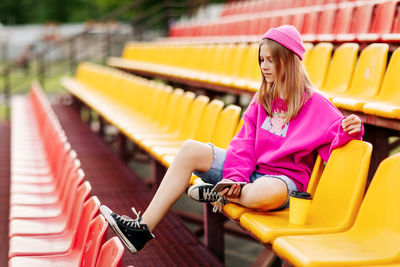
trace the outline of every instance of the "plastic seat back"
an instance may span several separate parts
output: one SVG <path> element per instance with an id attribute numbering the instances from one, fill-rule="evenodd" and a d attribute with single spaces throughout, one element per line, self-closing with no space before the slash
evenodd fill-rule
<path id="1" fill-rule="evenodd" d="M 204 66 L 208 60 L 210 60 L 209 56 L 210 54 L 210 46 L 208 45 L 199 45 L 198 47 L 199 51 L 199 55 L 200 55 L 199 61 L 195 67 L 194 68 L 195 70 L 200 71 L 204 70 Z"/>
<path id="2" fill-rule="evenodd" d="M 179 132 L 183 125 L 193 102 L 195 95 L 193 92 L 187 91 L 178 102 L 174 109 L 172 120 L 169 121 L 168 130 L 170 132 Z"/>
<path id="3" fill-rule="evenodd" d="M 297 28 L 300 33 L 303 31 L 304 19 L 304 13 L 298 12 L 291 16 L 291 22 L 290 24 Z"/>
<path id="4" fill-rule="evenodd" d="M 320 88 L 322 85 L 325 79 L 331 57 L 333 46 L 331 43 L 319 43 L 313 47 L 308 57 L 307 62 L 306 68 L 312 83 L 313 83 L 316 88 Z"/>
<path id="5" fill-rule="evenodd" d="M 391 33 L 400 33 L 400 5 L 398 2 L 396 9 L 396 13 L 395 17 L 393 21 L 392 30 L 391 28 Z"/>
<path id="6" fill-rule="evenodd" d="M 262 76 L 258 60 L 259 56 L 259 44 L 255 43 L 251 45 L 249 49 L 246 67 L 247 71 L 245 78 L 252 81 L 261 81 Z"/>
<path id="7" fill-rule="evenodd" d="M 400 187 L 399 171 L 400 157 L 400 152 L 387 158 L 381 162 L 370 184 L 358 214 L 356 221 L 350 231 L 354 234 L 358 232 L 358 235 L 365 233 L 387 233 L 399 236 L 400 232 L 400 213 L 397 205 L 400 203 L 400 194 L 397 192 Z M 394 249 L 398 250 L 397 244 L 385 244 L 386 247 Z"/>
<path id="8" fill-rule="evenodd" d="M 73 188 L 69 190 L 70 192 L 66 199 L 66 210 L 62 210 L 64 211 L 68 217 L 68 223 L 67 227 L 74 230 L 78 227 L 81 214 L 82 214 L 82 209 L 86 200 L 87 200 L 90 195 L 91 189 L 92 189 L 90 183 L 87 181 L 83 183 L 77 188 Z M 80 170 L 81 175 L 83 174 L 83 171 Z M 75 180 L 79 179 L 78 176 Z M 82 180 L 83 176 L 81 176 Z"/>
<path id="9" fill-rule="evenodd" d="M 373 8 L 374 4 L 367 1 L 357 5 L 356 5 L 354 10 L 352 22 L 350 26 L 349 33 L 354 34 L 367 33 L 369 29 L 373 12 Z"/>
<path id="10" fill-rule="evenodd" d="M 100 251 L 98 259 L 96 263 L 96 267 L 121 267 L 122 265 L 122 259 L 124 251 L 124 247 L 122 243 L 119 239 L 118 237 L 113 237 L 106 242 L 105 242 Z"/>
<path id="11" fill-rule="evenodd" d="M 385 70 L 387 62 L 387 57 L 389 46 L 383 43 L 376 43 L 370 45 L 363 50 L 360 55 L 358 60 L 352 80 L 350 88 L 346 93 L 350 96 L 363 97 L 372 97 L 376 95 L 379 91 Z"/>
<path id="12" fill-rule="evenodd" d="M 83 249 L 80 260 L 80 267 L 95 267 L 100 250 L 100 249 L 106 240 L 106 236 L 108 224 L 105 219 L 102 215 L 99 215 L 91 221 L 85 240 Z"/>
<path id="13" fill-rule="evenodd" d="M 151 114 L 156 111 L 154 108 L 157 104 L 158 98 L 158 94 L 160 94 L 155 86 L 151 86 L 150 84 L 140 80 L 133 81 L 128 86 L 132 88 L 130 89 L 137 92 L 132 94 L 138 96 L 129 100 L 126 94 L 125 98 L 128 102 L 129 108 L 136 112 L 140 116 L 148 118 L 151 118 Z"/>
<path id="14" fill-rule="evenodd" d="M 79 223 L 76 229 L 75 236 L 73 244 L 73 247 L 82 253 L 84 247 L 84 243 L 87 233 L 89 229 L 90 222 L 98 215 L 100 206 L 100 202 L 98 198 L 96 196 L 92 196 L 84 203 L 82 212 L 79 221 Z"/>
<path id="15" fill-rule="evenodd" d="M 305 67 L 308 63 L 308 61 L 310 53 L 313 47 L 313 44 L 311 43 L 304 43 L 305 51 L 305 53 L 303 55 L 303 59 L 302 61 Z"/>
<path id="16" fill-rule="evenodd" d="M 239 106 L 234 105 L 230 105 L 226 107 L 221 113 L 217 123 L 215 131 L 212 138 L 212 143 L 216 146 L 225 149 L 227 148 L 235 132 L 238 123 L 241 110 Z"/>
<path id="17" fill-rule="evenodd" d="M 217 61 L 217 67 L 215 70 L 215 74 L 222 75 L 228 75 L 229 73 L 229 66 L 232 64 L 236 64 L 232 61 L 235 57 L 236 45 L 232 44 L 226 44 L 224 49 L 221 53 L 221 59 L 218 63 Z"/>
<path id="18" fill-rule="evenodd" d="M 352 3 L 347 3 L 346 1 L 346 3 L 338 5 L 338 8 L 334 22 L 332 30 L 332 34 L 340 34 L 347 33 L 350 31 L 350 27 L 354 8 L 354 4 Z"/>
<path id="19" fill-rule="evenodd" d="M 336 5 L 332 5 L 323 9 L 323 10 L 319 12 L 317 22 L 316 30 L 316 34 L 331 34 L 333 30 L 333 27 L 337 10 L 337 9 Z"/>
<path id="20" fill-rule="evenodd" d="M 399 77 L 400 71 L 400 48 L 397 48 L 393 53 L 391 57 L 384 77 L 381 88 L 380 93 L 377 97 L 377 99 L 385 101 L 396 101 L 400 103 L 400 81 Z"/>
<path id="21" fill-rule="evenodd" d="M 320 89 L 325 92 L 337 92 L 342 93 L 346 91 L 350 87 L 351 79 L 353 75 L 356 63 L 359 46 L 357 43 L 345 43 L 340 46 L 335 50 L 331 61 L 329 67 L 326 80 L 322 87 Z"/>
<path id="22" fill-rule="evenodd" d="M 307 224 L 337 227 L 339 229 L 345 229 L 351 226 L 355 218 L 364 193 L 372 149 L 371 144 L 357 140 L 353 140 L 345 145 L 334 150 L 329 159 L 322 174 L 314 195 L 313 201 L 312 201 L 307 219 Z"/>
<path id="23" fill-rule="evenodd" d="M 166 111 L 171 97 L 173 92 L 173 88 L 169 86 L 164 86 L 161 85 L 156 89 L 160 90 L 159 94 L 155 95 L 152 99 L 153 105 L 152 104 L 153 110 L 150 115 L 150 121 L 157 122 L 160 126 L 164 121 L 165 123 L 166 115 L 169 115 Z"/>
<path id="24" fill-rule="evenodd" d="M 223 66 L 225 63 L 226 59 L 225 55 L 227 52 L 227 45 L 225 44 L 220 44 L 216 46 L 215 49 L 212 54 L 213 54 L 213 56 L 210 61 L 210 64 L 207 70 L 208 73 L 215 74 L 219 73 L 223 67 Z"/>
<path id="25" fill-rule="evenodd" d="M 301 34 L 316 34 L 317 24 L 318 15 L 318 11 L 317 10 L 313 10 L 309 12 L 307 12 L 304 16 L 304 22 Z"/>
<path id="26" fill-rule="evenodd" d="M 189 56 L 191 57 L 186 58 L 187 63 L 186 65 L 188 69 L 197 70 L 201 64 L 202 59 L 204 59 L 204 56 L 206 51 L 207 50 L 203 49 L 203 46 L 197 45 L 192 45 L 191 49 L 189 50 L 190 52 Z"/>
<path id="27" fill-rule="evenodd" d="M 375 7 L 375 11 L 373 14 L 373 16 L 369 32 L 372 33 L 379 33 L 381 34 L 386 33 L 390 33 L 394 18 L 396 9 L 396 5 L 398 4 L 398 1 L 388 1 L 386 2 L 377 4 Z"/>
<path id="28" fill-rule="evenodd" d="M 203 142 L 210 142 L 214 133 L 218 119 L 223 108 L 224 104 L 221 100 L 214 99 L 206 106 L 202 116 L 199 123 L 198 129 L 195 134 L 194 139 Z"/>
<path id="29" fill-rule="evenodd" d="M 269 16 L 265 16 L 261 18 L 260 18 L 258 31 L 260 34 L 261 35 L 265 33 L 266 33 L 266 32 L 271 26 L 271 17 Z"/>
<path id="30" fill-rule="evenodd" d="M 215 44 L 206 44 L 203 49 L 205 50 L 205 55 L 203 59 L 198 67 L 198 70 L 204 72 L 209 72 L 209 69 L 216 57 L 217 49 L 217 45 Z"/>
<path id="31" fill-rule="evenodd" d="M 184 122 L 179 130 L 180 134 L 180 138 L 184 140 L 187 139 L 193 139 L 197 130 L 201 118 L 205 109 L 205 108 L 209 101 L 209 97 L 201 95 L 195 98 L 192 103 Z"/>
<path id="32" fill-rule="evenodd" d="M 235 53 L 232 59 L 232 63 L 229 70 L 228 71 L 227 75 L 231 76 L 235 78 L 240 78 L 244 77 L 248 66 L 247 67 L 245 63 L 248 57 L 249 47 L 247 44 L 238 44 L 235 49 Z"/>
<path id="33" fill-rule="evenodd" d="M 169 100 L 163 114 L 164 114 L 162 121 L 160 122 L 160 126 L 163 127 L 168 127 L 174 118 L 175 112 L 177 107 L 180 100 L 183 96 L 184 92 L 182 89 L 176 88 L 178 89 L 174 89 L 172 94 L 171 95 L 168 100 Z"/>

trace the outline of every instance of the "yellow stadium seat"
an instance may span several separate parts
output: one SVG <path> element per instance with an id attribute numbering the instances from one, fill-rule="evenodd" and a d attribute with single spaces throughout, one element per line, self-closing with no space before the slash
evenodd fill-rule
<path id="1" fill-rule="evenodd" d="M 304 43 L 305 53 L 304 52 L 302 63 L 303 61 L 304 66 L 307 66 L 310 53 L 311 49 L 312 51 L 313 45 L 312 43 Z"/>
<path id="2" fill-rule="evenodd" d="M 278 236 L 314 234 L 340 232 L 344 231 L 351 227 L 355 218 L 364 193 L 366 181 L 372 149 L 370 144 L 362 141 L 352 140 L 347 144 L 333 151 L 328 161 L 322 174 L 314 195 L 306 221 L 305 225 L 296 225 L 289 222 L 289 215 L 288 211 L 267 212 L 246 212 L 240 218 L 240 225 L 263 243 L 271 244 Z"/>
<path id="3" fill-rule="evenodd" d="M 221 59 L 222 52 L 226 46 L 227 45 L 221 44 L 209 44 L 207 48 L 206 47 L 206 52 L 207 60 L 204 60 L 200 66 L 199 67 L 199 72 L 198 72 L 193 75 L 193 79 L 199 81 L 207 81 L 212 73 L 214 73 L 217 71 L 218 63 Z"/>
<path id="4" fill-rule="evenodd" d="M 358 61 L 356 67 L 349 90 L 342 94 L 333 97 L 332 101 L 335 106 L 354 111 L 361 111 L 364 104 L 370 100 L 378 94 L 385 71 L 387 60 L 387 56 L 389 48 L 388 44 L 380 43 L 376 43 L 370 45 L 364 49 L 361 53 Z"/>
<path id="5" fill-rule="evenodd" d="M 194 99 L 193 103 L 192 103 L 184 122 L 178 130 L 178 136 L 175 138 L 168 138 L 145 140 L 141 144 L 148 150 L 150 154 L 154 156 L 156 159 L 161 160 L 162 156 L 169 154 L 176 154 L 179 149 L 184 142 L 189 139 L 194 139 L 197 130 L 199 126 L 199 123 L 209 99 L 208 97 L 200 95 Z"/>
<path id="6" fill-rule="evenodd" d="M 312 174 L 311 174 L 309 183 L 306 191 L 312 195 L 313 196 L 323 171 L 323 162 L 320 156 L 318 155 L 313 168 Z M 234 203 L 229 203 L 223 206 L 223 212 L 232 219 L 237 220 L 239 220 L 241 215 L 246 212 L 250 212 L 253 211 L 253 210 Z M 287 210 L 283 212 L 288 212 L 288 210 Z"/>
<path id="7" fill-rule="evenodd" d="M 133 140 L 137 140 L 135 136 L 138 136 L 138 138 L 142 138 L 150 134 L 157 133 L 171 133 L 171 126 L 170 122 L 174 119 L 174 115 L 176 110 L 176 107 L 184 94 L 184 90 L 177 88 L 179 89 L 174 89 L 173 93 L 166 99 L 167 101 L 165 108 L 159 111 L 162 113 L 157 117 L 159 118 L 158 123 L 158 127 L 154 128 L 155 127 L 148 127 L 148 125 L 143 126 L 138 129 L 136 126 L 138 124 L 130 125 L 124 125 L 124 132 L 127 136 Z M 156 98 L 153 99 L 158 103 L 157 102 Z"/>
<path id="8" fill-rule="evenodd" d="M 354 225 L 347 231 L 341 233 L 307 236 L 298 236 L 294 237 L 290 236 L 278 238 L 274 243 L 273 248 L 278 255 L 296 266 L 370 266 L 392 264 L 391 266 L 400 265 L 400 249 L 398 244 L 400 243 L 400 213 L 398 207 L 398 203 L 400 203 L 400 194 L 397 192 L 400 187 L 400 180 L 398 176 L 398 167 L 400 163 L 400 154 L 398 153 L 382 161 L 377 170 L 374 176 L 362 203 Z"/>
<path id="9" fill-rule="evenodd" d="M 320 88 L 323 84 L 325 79 L 331 57 L 333 46 L 331 43 L 319 43 L 312 48 L 309 55 L 308 55 L 306 60 L 307 64 L 305 66 L 312 83 L 316 88 Z"/>
<path id="10" fill-rule="evenodd" d="M 225 67 L 225 71 L 222 74 L 220 78 L 216 83 L 222 85 L 229 86 L 233 85 L 235 80 L 240 78 L 240 77 L 244 71 L 247 67 L 245 64 L 246 58 L 247 60 L 249 50 L 249 46 L 247 44 L 241 43 L 243 44 L 238 44 L 233 47 L 232 50 L 232 54 L 231 56 L 226 63 Z"/>
<path id="11" fill-rule="evenodd" d="M 213 83 L 219 83 L 221 79 L 224 75 L 228 75 L 228 69 L 229 71 L 228 65 L 232 63 L 233 65 L 232 60 L 234 57 L 236 48 L 235 44 L 223 44 L 223 49 L 218 56 L 214 68 L 212 68 L 207 77 L 206 82 Z"/>
<path id="12" fill-rule="evenodd" d="M 358 43 L 346 43 L 341 45 L 337 48 L 335 50 L 328 70 L 327 77 L 323 85 L 320 89 L 322 94 L 326 97 L 331 100 L 333 98 L 333 94 L 343 93 L 347 91 L 350 86 L 351 80 L 353 75 L 358 53 L 359 47 Z"/>
<path id="13" fill-rule="evenodd" d="M 147 133 L 154 132 L 154 128 L 158 128 L 162 129 L 166 127 L 164 123 L 166 114 L 165 109 L 170 98 L 173 92 L 171 87 L 159 85 L 158 86 L 151 83 L 142 83 L 136 82 L 132 84 L 132 90 L 135 90 L 139 96 L 138 100 L 130 99 L 138 104 L 130 106 L 134 109 L 133 111 L 121 113 L 115 120 L 120 130 L 128 136 L 133 130 L 136 134 L 141 133 Z"/>
<path id="14" fill-rule="evenodd" d="M 136 142 L 144 148 L 147 149 L 147 147 L 143 144 L 147 140 L 162 140 L 160 139 L 168 140 L 176 138 L 179 136 L 179 130 L 184 122 L 195 96 L 193 92 L 188 91 L 181 94 L 183 95 L 177 94 L 175 99 L 172 95 L 170 99 L 170 102 L 165 112 L 168 113 L 164 123 L 165 127 L 165 130 L 156 129 L 150 133 L 140 133 L 131 135 Z"/>
<path id="15" fill-rule="evenodd" d="M 225 149 L 227 148 L 236 130 L 240 114 L 241 108 L 235 105 L 229 105 L 223 109 L 220 113 L 215 123 L 215 130 L 212 131 L 212 138 L 208 141 L 218 147 Z M 162 159 L 162 163 L 166 166 L 170 166 L 172 163 L 175 157 L 174 155 L 165 155 Z M 198 177 L 192 176 L 191 181 L 190 179 L 190 184 L 197 183 L 195 182 Z M 216 107 L 218 112 L 220 110 L 218 106 L 220 105 L 218 102 Z M 206 142 L 208 140 L 200 139 L 199 141 Z M 200 180 L 196 182 L 202 182 Z"/>
<path id="16" fill-rule="evenodd" d="M 241 107 L 234 105 L 227 105 L 221 113 L 216 126 L 211 142 L 216 146 L 224 149 L 228 149 L 227 148 L 231 140 L 234 135 L 239 121 L 239 117 L 241 112 Z"/>
<path id="17" fill-rule="evenodd" d="M 214 99 L 206 106 L 204 111 L 200 119 L 198 127 L 193 139 L 198 141 L 208 143 L 206 142 L 211 142 L 214 131 L 224 104 L 221 100 Z M 168 153 L 168 155 L 164 155 L 161 160 L 164 165 L 168 167 L 170 166 L 178 150 L 177 150 L 172 153 Z"/>
<path id="18" fill-rule="evenodd" d="M 246 89 L 247 90 L 255 92 L 259 90 L 261 84 L 262 78 L 261 72 L 258 59 L 259 59 L 259 44 L 257 43 L 252 43 L 249 49 L 248 56 L 245 66 L 247 72 L 245 73 L 244 80 L 243 82 L 239 80 L 237 81 L 237 85 L 235 84 L 237 87 Z"/>
<path id="19" fill-rule="evenodd" d="M 391 118 L 398 119 L 400 118 L 400 80 L 399 76 L 400 72 L 400 48 L 397 48 L 393 53 L 390 60 L 382 85 L 379 95 L 375 97 L 370 99 L 363 107 L 363 112 L 369 114 L 377 115 L 379 116 Z"/>

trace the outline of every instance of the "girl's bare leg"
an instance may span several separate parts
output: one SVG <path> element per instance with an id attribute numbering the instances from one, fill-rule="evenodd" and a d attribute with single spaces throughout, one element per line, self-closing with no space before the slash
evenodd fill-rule
<path id="1" fill-rule="evenodd" d="M 207 144 L 191 140 L 185 142 L 182 146 L 173 162 L 167 171 L 156 193 L 142 217 L 142 223 L 146 224 L 151 232 L 165 215 L 173 204 L 174 204 L 185 191 L 187 187 L 193 171 L 195 170 L 203 172 L 209 170 L 213 161 L 213 151 L 211 146 Z"/>
<path id="2" fill-rule="evenodd" d="M 282 180 L 274 178 L 262 177 L 253 182 L 248 184 L 243 187 L 239 198 L 232 199 L 228 198 L 229 201 L 237 203 L 249 208 L 260 210 L 265 210 L 265 211 L 278 208 L 286 201 L 287 197 L 287 188 L 286 184 Z"/>

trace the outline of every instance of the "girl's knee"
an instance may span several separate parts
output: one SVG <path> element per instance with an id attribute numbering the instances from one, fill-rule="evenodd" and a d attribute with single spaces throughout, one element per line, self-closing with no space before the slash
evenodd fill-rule
<path id="1" fill-rule="evenodd" d="M 286 201 L 287 197 L 287 191 L 286 186 L 281 187 L 280 185 L 276 186 L 272 184 L 265 186 L 259 183 L 253 183 L 248 188 L 242 195 L 243 203 L 246 207 L 262 211 L 267 211 L 273 209 L 279 208 Z"/>
<path id="2" fill-rule="evenodd" d="M 212 147 L 208 144 L 193 140 L 187 140 L 182 145 L 177 156 L 182 157 L 188 164 L 193 165 L 193 168 L 201 170 L 210 166 L 212 162 L 213 156 Z"/>

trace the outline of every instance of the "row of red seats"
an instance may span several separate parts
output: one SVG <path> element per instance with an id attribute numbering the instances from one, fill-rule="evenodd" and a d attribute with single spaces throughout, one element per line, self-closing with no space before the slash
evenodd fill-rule
<path id="1" fill-rule="evenodd" d="M 312 42 L 319 41 L 336 41 L 340 42 L 351 41 L 365 41 L 374 42 L 382 40 L 393 41 L 400 41 L 400 0 L 375 0 L 373 1 L 351 2 L 319 6 L 264 12 L 247 15 L 232 16 L 216 20 L 199 23 L 177 24 L 170 27 L 170 37 L 181 37 L 228 36 L 254 36 L 257 38 L 261 35 L 269 28 L 285 24 L 290 24 L 295 26 L 303 35 L 304 41 Z"/>
<path id="2" fill-rule="evenodd" d="M 77 154 L 73 151 L 59 122 L 47 99 L 38 84 L 34 84 L 29 97 L 22 96 L 14 97 L 12 101 L 11 140 L 11 175 L 9 229 L 9 266 L 15 267 L 20 266 L 75 266 L 106 267 L 121 266 L 121 262 L 124 248 L 117 236 L 105 242 L 108 223 L 99 213 L 100 201 L 96 196 L 90 196 L 91 186 L 89 182 L 84 180 L 84 175 Z"/>
<path id="3" fill-rule="evenodd" d="M 266 11 L 286 9 L 303 7 L 310 6 L 322 5 L 327 4 L 338 3 L 350 1 L 356 1 L 354 0 L 254 0 L 252 1 L 244 1 L 230 2 L 224 5 L 220 15 L 221 17 L 241 14 L 245 14 L 261 12 Z"/>

